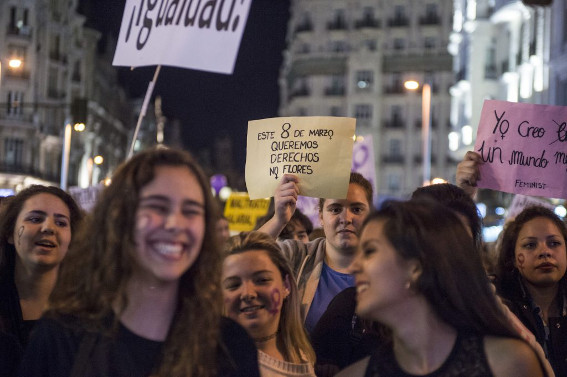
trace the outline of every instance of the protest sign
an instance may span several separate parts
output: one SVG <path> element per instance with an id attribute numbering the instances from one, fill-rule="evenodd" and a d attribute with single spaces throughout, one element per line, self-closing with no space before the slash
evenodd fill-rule
<path id="1" fill-rule="evenodd" d="M 235 192 L 230 195 L 225 205 L 224 214 L 228 221 L 230 230 L 240 232 L 253 230 L 256 224 L 257 219 L 267 214 L 270 203 L 269 199 L 250 200 L 248 193 L 237 193 Z"/>
<path id="2" fill-rule="evenodd" d="M 251 199 L 271 197 L 284 174 L 290 173 L 298 176 L 300 180 L 300 195 L 338 199 L 346 198 L 352 159 L 355 119 L 340 117 L 284 117 L 250 121 L 248 125 L 246 169 L 245 174 L 248 192 Z"/>
<path id="3" fill-rule="evenodd" d="M 73 198 L 76 202 L 84 211 L 89 212 L 93 209 L 99 196 L 103 191 L 105 186 L 102 184 L 98 184 L 94 186 L 90 186 L 86 188 L 82 188 L 77 186 L 70 187 L 68 191 Z"/>
<path id="4" fill-rule="evenodd" d="M 537 205 L 547 208 L 553 211 L 555 207 L 553 204 L 541 198 L 534 197 L 517 194 L 514 197 L 507 211 L 507 218 L 512 219 L 516 217 L 522 210 L 528 207 Z"/>
<path id="5" fill-rule="evenodd" d="M 123 17 L 113 65 L 135 67 L 153 65 L 165 65 L 228 74 L 233 72 L 237 54 L 252 0 L 214 0 L 204 1 L 182 0 L 126 0 Z"/>
<path id="6" fill-rule="evenodd" d="M 481 180 L 478 181 L 478 186 L 512 193 L 553 198 L 567 198 L 567 107 L 539 105 L 492 100 L 486 100 L 483 106 L 474 150 L 480 154 L 484 163 L 480 167 Z"/>

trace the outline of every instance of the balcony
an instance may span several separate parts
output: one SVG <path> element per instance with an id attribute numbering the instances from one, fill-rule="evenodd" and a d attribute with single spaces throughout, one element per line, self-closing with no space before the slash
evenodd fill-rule
<path id="1" fill-rule="evenodd" d="M 381 24 L 380 20 L 373 18 L 375 17 L 365 16 L 365 17 L 355 22 L 355 28 L 358 29 L 369 28 L 373 29 L 382 27 L 381 26 Z"/>
<path id="2" fill-rule="evenodd" d="M 30 39 L 32 34 L 32 29 L 30 26 L 26 26 L 18 27 L 14 25 L 9 25 L 7 29 L 7 35 L 11 36 L 15 36 L 22 37 L 28 39 Z"/>
<path id="3" fill-rule="evenodd" d="M 6 69 L 5 72 L 6 77 L 14 78 L 15 79 L 28 80 L 30 77 L 30 72 L 29 70 L 25 70 L 20 68 L 21 69 Z"/>
<path id="4" fill-rule="evenodd" d="M 414 157 L 414 163 L 417 164 L 421 164 L 423 159 L 421 155 L 417 155 L 415 156 Z M 436 164 L 436 160 L 437 160 L 436 156 L 432 154 L 430 157 L 430 160 L 431 164 Z"/>
<path id="5" fill-rule="evenodd" d="M 406 17 L 397 17 L 388 20 L 388 26 L 393 27 L 404 27 L 409 25 L 409 19 Z"/>
<path id="6" fill-rule="evenodd" d="M 430 123 L 431 129 L 435 129 L 438 127 L 438 123 L 436 119 L 431 119 L 431 125 Z M 422 119 L 419 119 L 415 121 L 415 128 L 422 128 Z"/>
<path id="7" fill-rule="evenodd" d="M 382 161 L 383 163 L 402 164 L 405 162 L 405 158 L 403 155 L 399 154 L 394 154 L 390 155 L 386 155 L 382 156 Z"/>
<path id="8" fill-rule="evenodd" d="M 421 17 L 419 21 L 420 25 L 424 26 L 433 25 L 440 25 L 441 21 L 440 17 L 437 15 L 433 14 L 422 17 Z"/>
<path id="9" fill-rule="evenodd" d="M 403 86 L 403 84 L 399 83 L 400 84 L 395 84 L 384 87 L 384 93 L 387 94 L 401 94 L 405 93 L 405 89 Z"/>
<path id="10" fill-rule="evenodd" d="M 325 95 L 328 96 L 341 96 L 345 95 L 345 88 L 343 87 L 330 87 L 325 89 Z"/>
<path id="11" fill-rule="evenodd" d="M 294 90 L 290 93 L 289 99 L 292 99 L 296 97 L 305 97 L 310 95 L 311 90 L 307 87 L 301 87 Z"/>
<path id="12" fill-rule="evenodd" d="M 51 174 L 43 172 L 31 165 L 23 164 L 11 164 L 3 162 L 0 162 L 0 172 L 4 173 L 15 174 L 27 175 L 42 179 L 47 181 L 54 182 L 59 182 L 59 175 Z"/>
<path id="13" fill-rule="evenodd" d="M 311 22 L 309 21 L 305 21 L 295 27 L 295 31 L 296 33 L 309 32 L 313 31 L 313 26 Z"/>
<path id="14" fill-rule="evenodd" d="M 336 19 L 327 23 L 327 29 L 332 31 L 347 30 L 347 24 L 345 20 L 340 18 L 339 18 L 337 19 Z"/>
<path id="15" fill-rule="evenodd" d="M 395 119 L 387 120 L 383 121 L 383 127 L 387 129 L 403 129 L 405 126 L 405 121 L 401 120 L 403 119 L 399 119 L 393 118 Z"/>

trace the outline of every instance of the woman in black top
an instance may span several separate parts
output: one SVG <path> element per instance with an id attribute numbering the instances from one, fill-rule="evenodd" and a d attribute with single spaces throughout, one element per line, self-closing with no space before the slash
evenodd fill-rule
<path id="1" fill-rule="evenodd" d="M 443 377 L 448 376 L 503 376 L 531 377 L 544 376 L 536 355 L 526 343 L 522 341 L 512 328 L 498 304 L 482 265 L 480 257 L 463 223 L 453 211 L 436 203 L 420 201 L 393 202 L 367 218 L 362 226 L 359 253 L 352 266 L 356 278 L 357 298 L 356 310 L 362 317 L 381 322 L 392 331 L 392 344 L 377 350 L 371 358 L 366 358 L 343 371 L 338 376 L 404 376 L 427 375 Z"/>
<path id="2" fill-rule="evenodd" d="M 222 295 L 220 287 L 221 253 L 217 245 L 218 238 L 215 233 L 216 211 L 207 178 L 188 153 L 175 150 L 158 148 L 138 154 L 119 168 L 78 234 L 76 247 L 71 248 L 50 301 L 50 309 L 38 325 L 21 364 L 20 376 L 111 376 L 115 377 L 168 376 L 258 376 L 256 351 L 253 342 L 237 324 L 227 319 L 221 319 Z"/>
<path id="3" fill-rule="evenodd" d="M 543 207 L 535 206 L 526 208 L 511 222 L 504 229 L 500 246 L 496 284 L 499 293 L 511 310 L 534 335 L 543 348 L 557 376 L 567 376 L 567 254 L 566 250 L 567 240 L 567 226 L 552 211 Z"/>

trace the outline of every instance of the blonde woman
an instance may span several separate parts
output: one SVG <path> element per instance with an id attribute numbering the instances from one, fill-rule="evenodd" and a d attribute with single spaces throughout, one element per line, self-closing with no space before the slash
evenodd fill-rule
<path id="1" fill-rule="evenodd" d="M 268 235 L 260 232 L 250 232 L 233 237 L 229 242 L 229 249 L 224 261 L 222 280 L 224 295 L 224 305 L 226 314 L 246 329 L 248 333 L 254 340 L 258 349 L 258 358 L 262 377 L 299 376 L 314 377 L 315 354 L 310 344 L 303 326 L 300 313 L 298 291 L 290 267 L 282 255 L 277 243 Z"/>

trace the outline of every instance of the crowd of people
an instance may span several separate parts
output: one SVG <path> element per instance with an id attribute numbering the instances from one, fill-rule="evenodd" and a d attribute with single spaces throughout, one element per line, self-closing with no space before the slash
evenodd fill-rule
<path id="1" fill-rule="evenodd" d="M 302 183 L 296 175 L 284 174 L 274 194 L 273 213 L 253 231 L 230 236 L 202 169 L 187 152 L 162 147 L 143 151 L 121 165 L 91 211 L 85 215 L 67 193 L 55 187 L 32 186 L 1 202 L 0 231 L 0 369 L 5 376 L 174 376 L 260 376 L 264 377 L 391 376 L 567 376 L 567 225 L 551 210 L 536 206 L 526 208 L 506 225 L 497 244 L 498 261 L 489 260 L 484 250 L 481 219 L 474 203 L 482 160 L 470 151 L 457 168 L 457 185 L 441 184 L 417 188 L 408 200 L 391 201 L 374 210 L 372 184 L 358 173 L 351 172 L 346 199 L 319 198 L 319 224 L 313 224 L 295 208 Z M 322 235 L 316 238 L 314 228 L 322 229 Z"/>

